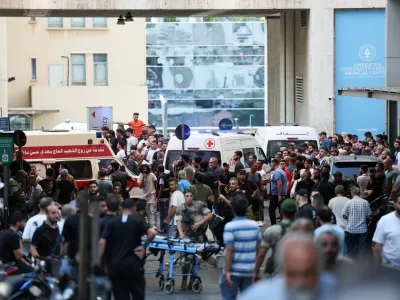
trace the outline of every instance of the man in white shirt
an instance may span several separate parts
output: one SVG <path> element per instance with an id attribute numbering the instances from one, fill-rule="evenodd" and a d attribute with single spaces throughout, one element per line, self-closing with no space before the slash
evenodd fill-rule
<path id="1" fill-rule="evenodd" d="M 124 141 L 120 140 L 121 141 L 118 141 L 117 147 L 118 151 L 117 154 L 117 158 L 122 162 L 124 157 L 126 157 L 125 146 L 126 145 Z"/>
<path id="2" fill-rule="evenodd" d="M 30 218 L 27 222 L 22 236 L 22 240 L 24 244 L 24 254 L 27 255 L 29 254 L 30 245 L 33 235 L 37 228 L 41 226 L 46 219 L 47 218 L 46 214 L 45 209 L 54 202 L 52 198 L 46 197 L 44 197 L 39 200 L 39 205 L 40 213 Z"/>
<path id="3" fill-rule="evenodd" d="M 337 225 L 343 229 L 344 230 L 345 230 L 347 225 L 347 220 L 343 219 L 342 212 L 344 207 L 347 201 L 351 200 L 350 199 L 344 196 L 345 191 L 344 186 L 340 185 L 336 186 L 335 191 L 336 197 L 332 198 L 329 202 L 328 206 L 336 217 Z"/>
<path id="4" fill-rule="evenodd" d="M 143 189 L 143 196 L 147 203 L 146 210 L 149 220 L 151 226 L 155 229 L 157 229 L 157 211 L 156 188 L 156 184 L 157 180 L 156 176 L 152 173 L 149 165 L 142 165 L 139 169 L 140 174 L 138 179 L 140 188 Z"/>
<path id="5" fill-rule="evenodd" d="M 171 179 L 169 183 L 170 190 L 171 194 L 168 214 L 166 218 L 164 220 L 164 224 L 168 224 L 168 239 L 172 239 L 177 237 L 177 221 L 179 221 L 179 217 L 182 204 L 185 202 L 184 195 L 178 189 L 178 185 L 176 180 L 175 179 Z"/>
<path id="6" fill-rule="evenodd" d="M 400 202 L 400 196 L 398 196 L 395 201 L 395 211 L 382 217 L 378 223 L 377 228 L 373 237 L 374 247 L 374 255 L 377 260 L 385 267 L 392 268 L 400 270 Z"/>
<path id="7" fill-rule="evenodd" d="M 150 146 L 151 148 L 147 153 L 146 160 L 150 166 L 153 162 L 153 157 L 155 153 L 159 151 L 157 141 L 156 139 L 152 139 L 150 142 Z"/>
<path id="8" fill-rule="evenodd" d="M 135 137 L 133 129 L 129 127 L 130 128 L 127 128 L 125 132 L 126 132 L 127 137 L 126 141 L 127 145 L 127 151 L 129 154 L 132 149 L 132 146 L 136 146 L 138 143 L 138 139 Z"/>

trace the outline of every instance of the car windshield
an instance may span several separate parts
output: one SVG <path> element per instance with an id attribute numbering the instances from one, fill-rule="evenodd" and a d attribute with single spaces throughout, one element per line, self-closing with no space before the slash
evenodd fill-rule
<path id="1" fill-rule="evenodd" d="M 212 151 L 192 150 L 186 150 L 185 149 L 184 154 L 188 155 L 191 159 L 193 159 L 197 157 L 201 157 L 203 161 L 204 160 L 208 162 L 211 157 L 216 157 L 217 159 L 221 159 L 221 156 L 220 151 Z M 168 151 L 165 165 L 167 170 L 172 170 L 172 165 L 182 153 L 182 151 L 178 150 L 171 150 L 169 151 Z"/>
<path id="2" fill-rule="evenodd" d="M 345 178 L 353 178 L 354 175 L 359 176 L 360 174 L 360 166 L 365 165 L 369 167 L 367 168 L 371 168 L 376 166 L 376 162 L 372 161 L 364 162 L 366 161 L 342 161 L 334 163 L 333 162 L 332 170 L 332 174 L 336 172 L 336 171 L 340 171 L 342 173 L 342 177 Z"/>
<path id="3" fill-rule="evenodd" d="M 279 152 L 281 147 L 286 147 L 290 144 L 294 144 L 297 148 L 301 144 L 308 142 L 316 148 L 317 148 L 317 141 L 313 140 L 308 141 L 304 140 L 269 140 L 268 142 L 267 151 L 267 155 L 273 157 L 274 157 L 277 152 Z"/>

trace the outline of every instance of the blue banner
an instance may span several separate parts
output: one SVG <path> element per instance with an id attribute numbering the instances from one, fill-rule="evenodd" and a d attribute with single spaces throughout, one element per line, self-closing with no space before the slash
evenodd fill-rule
<path id="1" fill-rule="evenodd" d="M 385 14 L 384 10 L 362 10 L 358 11 L 335 11 L 335 74 L 336 96 L 336 132 L 340 133 L 345 132 L 355 134 L 361 139 L 366 131 L 371 131 L 373 135 L 385 132 L 386 108 L 385 100 L 361 98 L 342 96 L 338 96 L 337 89 L 342 86 L 347 87 L 385 87 Z"/>

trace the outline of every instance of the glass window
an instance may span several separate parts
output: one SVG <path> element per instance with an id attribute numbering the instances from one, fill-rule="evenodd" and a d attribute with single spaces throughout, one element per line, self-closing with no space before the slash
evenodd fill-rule
<path id="1" fill-rule="evenodd" d="M 101 86 L 107 85 L 108 77 L 107 58 L 107 54 L 95 54 L 93 55 L 94 63 L 94 85 L 103 85 Z"/>
<path id="2" fill-rule="evenodd" d="M 168 126 L 173 127 L 183 122 L 192 127 L 217 127 L 219 121 L 223 118 L 238 119 L 238 124 L 241 128 L 250 126 L 249 115 L 253 114 L 255 118 L 255 126 L 264 126 L 265 88 L 265 24 L 261 22 L 249 22 L 245 19 L 239 22 L 200 23 L 180 22 L 152 23 L 146 23 L 146 49 L 147 57 L 146 61 L 148 96 L 149 120 L 161 127 L 161 109 L 158 95 L 162 94 L 168 101 Z"/>
<path id="3" fill-rule="evenodd" d="M 215 158 L 221 159 L 221 155 L 220 151 L 206 151 L 186 150 L 185 149 L 184 154 L 188 155 L 191 159 L 193 159 L 197 157 L 201 157 L 203 161 L 204 160 L 208 162 L 211 157 L 217 157 Z M 172 151 L 168 151 L 165 164 L 167 170 L 172 170 L 172 166 L 173 164 L 182 153 L 182 151 L 180 150 L 170 150 Z"/>
<path id="4" fill-rule="evenodd" d="M 76 180 L 88 179 L 92 179 L 93 178 L 92 167 L 91 162 L 88 160 L 77 160 L 75 161 L 66 161 L 62 162 L 65 163 L 70 175 L 71 174 Z M 61 162 L 56 162 L 55 164 L 51 164 L 51 168 L 52 168 L 58 172 L 59 168 Z M 57 176 L 58 178 L 58 174 L 54 174 Z"/>
<path id="5" fill-rule="evenodd" d="M 260 147 L 256 147 L 256 155 L 258 160 L 261 160 L 266 161 L 266 157 L 264 152 Z"/>
<path id="6" fill-rule="evenodd" d="M 71 57 L 71 66 L 72 64 L 71 73 L 71 79 L 72 85 L 86 85 L 86 74 L 85 67 L 86 69 L 85 57 L 86 59 L 85 54 L 72 54 Z"/>
<path id="7" fill-rule="evenodd" d="M 72 17 L 71 20 L 71 27 L 78 28 L 84 28 L 85 26 L 85 17 Z"/>
<path id="8" fill-rule="evenodd" d="M 61 17 L 48 17 L 48 27 L 61 27 L 62 29 L 63 25 L 63 18 Z"/>
<path id="9" fill-rule="evenodd" d="M 376 166 L 376 162 L 372 161 L 368 162 L 362 161 L 342 161 L 344 162 L 339 162 L 333 163 L 331 173 L 333 174 L 337 171 L 343 172 L 342 173 L 343 179 L 347 179 L 355 177 L 354 176 L 354 175 L 359 176 L 360 174 L 360 167 L 363 165 L 367 165 L 369 169 L 370 168 L 374 168 Z"/>
<path id="10" fill-rule="evenodd" d="M 32 58 L 31 61 L 31 73 L 32 71 L 31 78 L 32 80 L 36 80 L 37 79 L 36 64 L 36 58 Z"/>
<path id="11" fill-rule="evenodd" d="M 93 28 L 106 28 L 107 26 L 107 18 L 105 17 L 93 17 Z"/>
<path id="12" fill-rule="evenodd" d="M 305 140 L 270 140 L 268 141 L 267 150 L 267 156 L 274 157 L 277 152 L 279 152 L 281 147 L 286 147 L 290 144 L 295 144 L 296 146 L 297 147 L 305 142 L 308 142 Z M 310 143 L 316 148 L 318 148 L 317 145 L 317 141 L 313 140 L 315 141 L 307 141 Z"/>

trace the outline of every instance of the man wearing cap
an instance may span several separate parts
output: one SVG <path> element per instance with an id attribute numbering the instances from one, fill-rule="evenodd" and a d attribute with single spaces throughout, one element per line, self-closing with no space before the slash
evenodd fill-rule
<path id="1" fill-rule="evenodd" d="M 296 219 L 305 218 L 311 220 L 312 224 L 315 224 L 316 218 L 317 217 L 316 213 L 316 209 L 309 203 L 307 190 L 303 189 L 300 189 L 296 194 L 296 201 L 299 207 L 296 213 L 295 218 Z"/>
<path id="2" fill-rule="evenodd" d="M 323 131 L 319 134 L 320 140 L 320 147 L 324 147 L 328 149 L 330 149 L 331 145 L 330 141 L 329 140 L 328 138 L 327 140 L 327 133 Z"/>
<path id="3" fill-rule="evenodd" d="M 68 177 L 69 174 L 67 169 L 62 169 L 60 172 L 60 178 L 61 180 L 57 182 L 55 197 L 56 201 L 62 205 L 69 204 L 72 199 L 75 199 L 75 188 L 74 184 L 71 183 Z"/>
<path id="4" fill-rule="evenodd" d="M 130 152 L 132 149 L 132 147 L 137 145 L 138 143 L 138 139 L 136 138 L 134 134 L 134 131 L 131 127 L 127 128 L 125 132 L 126 132 L 127 137 L 126 141 L 127 147 L 127 153 L 131 153 Z"/>
<path id="5" fill-rule="evenodd" d="M 287 199 L 282 202 L 281 206 L 281 210 L 282 220 L 279 224 L 273 225 L 265 230 L 262 236 L 261 246 L 259 251 L 257 255 L 256 264 L 254 274 L 254 281 L 260 280 L 260 268 L 264 261 L 266 255 L 271 248 L 271 255 L 269 256 L 265 270 L 266 273 L 270 275 L 275 275 L 277 271 L 276 258 L 276 248 L 280 241 L 284 236 L 289 229 L 294 218 L 296 213 L 297 209 L 296 201 L 292 199 Z"/>

